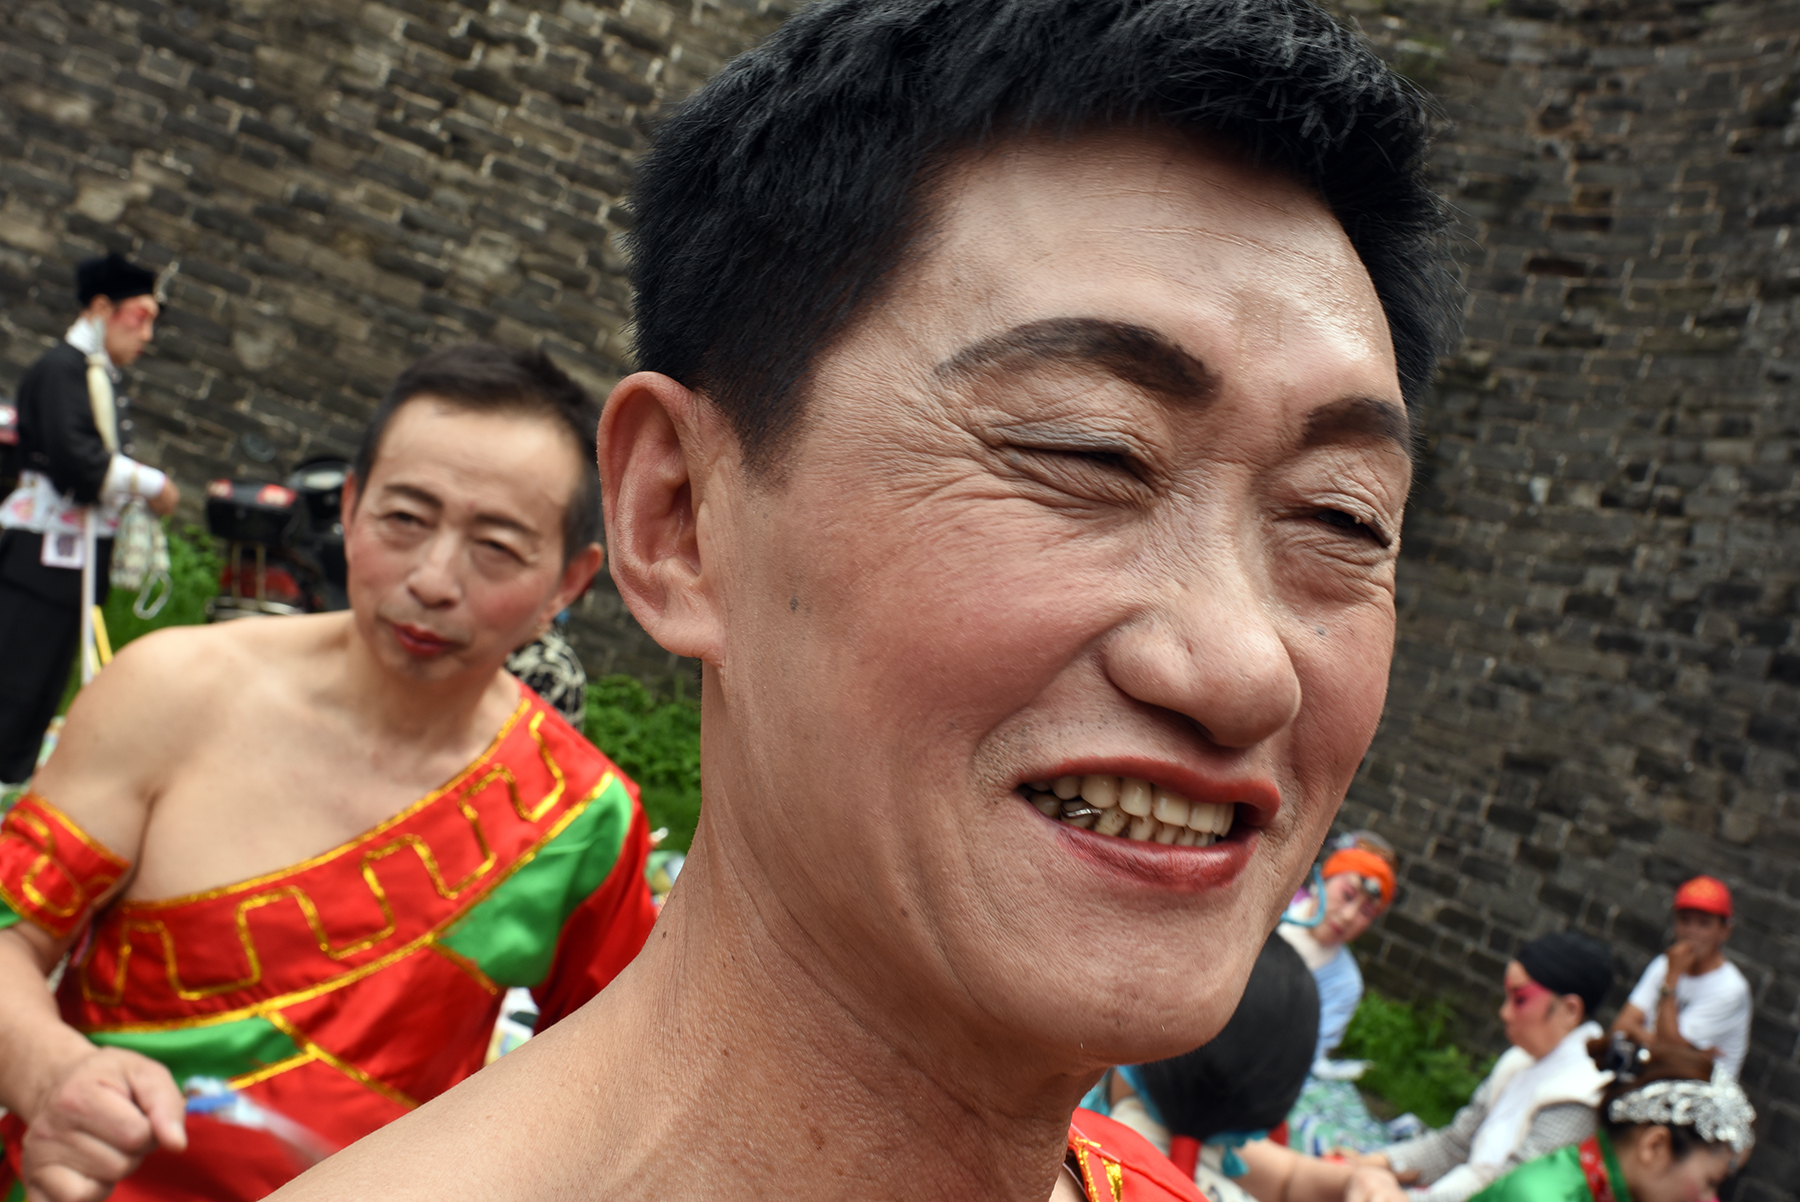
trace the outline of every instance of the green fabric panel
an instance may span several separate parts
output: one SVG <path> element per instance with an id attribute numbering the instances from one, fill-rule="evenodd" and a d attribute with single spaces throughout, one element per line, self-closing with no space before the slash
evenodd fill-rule
<path id="1" fill-rule="evenodd" d="M 21 916 L 4 901 L 0 899 L 0 929 L 5 929 L 21 921 Z"/>
<path id="2" fill-rule="evenodd" d="M 1469 1202 L 1594 1202 L 1580 1163 L 1578 1145 L 1568 1145 L 1563 1148 L 1520 1166 L 1476 1194 Z M 1607 1163 L 1609 1183 L 1613 1187 L 1616 1202 L 1630 1202 L 1630 1196 L 1608 1146 L 1602 1144 Z"/>
<path id="3" fill-rule="evenodd" d="M 530 860 L 474 907 L 440 940 L 446 947 L 474 961 L 493 980 L 505 986 L 534 986 L 546 979 L 564 921 L 605 880 L 616 862 L 632 817 L 630 795 L 616 779 Z"/>
<path id="4" fill-rule="evenodd" d="M 26 1197 L 22 1184 L 15 1180 L 12 1186 L 5 1195 L 4 1202 L 25 1202 Z"/>
<path id="5" fill-rule="evenodd" d="M 251 1018 L 225 1023 L 163 1030 L 89 1033 L 87 1037 L 96 1044 L 129 1049 L 151 1058 L 167 1066 L 179 1085 L 194 1076 L 228 1079 L 255 1071 L 298 1054 L 301 1050 L 291 1038 L 265 1019 Z"/>

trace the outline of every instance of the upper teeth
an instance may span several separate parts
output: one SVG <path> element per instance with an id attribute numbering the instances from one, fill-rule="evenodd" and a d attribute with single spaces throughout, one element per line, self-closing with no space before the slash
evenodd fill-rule
<path id="1" fill-rule="evenodd" d="M 1181 846 L 1207 846 L 1232 829 L 1235 805 L 1194 802 L 1139 778 L 1089 775 L 1060 777 L 1048 782 L 1034 782 L 1024 787 L 1028 797 L 1047 816 L 1100 833 Z"/>

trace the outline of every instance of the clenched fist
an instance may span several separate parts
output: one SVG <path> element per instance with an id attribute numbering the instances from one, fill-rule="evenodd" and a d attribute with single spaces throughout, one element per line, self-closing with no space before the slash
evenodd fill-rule
<path id="1" fill-rule="evenodd" d="M 139 1054 L 118 1048 L 101 1048 L 73 1064 L 43 1095 L 29 1121 L 23 1141 L 22 1176 L 30 1202 L 99 1202 L 158 1145 L 177 1152 L 186 1148 L 185 1101 L 167 1067 Z"/>

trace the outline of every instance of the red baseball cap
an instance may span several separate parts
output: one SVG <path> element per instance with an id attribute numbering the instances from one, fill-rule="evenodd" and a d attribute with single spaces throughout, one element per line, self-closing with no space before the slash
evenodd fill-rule
<path id="1" fill-rule="evenodd" d="M 1673 910 L 1693 910 L 1716 915 L 1729 919 L 1733 917 L 1733 905 L 1730 891 L 1722 881 L 1710 876 L 1702 875 L 1689 880 L 1680 886 L 1675 895 Z"/>

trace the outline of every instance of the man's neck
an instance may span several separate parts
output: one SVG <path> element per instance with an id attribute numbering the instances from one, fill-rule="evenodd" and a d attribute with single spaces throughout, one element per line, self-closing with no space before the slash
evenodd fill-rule
<path id="1" fill-rule="evenodd" d="M 648 946 L 615 996 L 626 1011 L 603 1017 L 589 1030 L 598 1042 L 610 1031 L 655 1031 L 656 1046 L 610 1049 L 608 1081 L 624 1084 L 617 1101 L 640 1116 L 626 1125 L 616 1121 L 627 1109 L 612 1110 L 607 1124 L 621 1137 L 608 1159 L 636 1180 L 657 1180 L 659 1194 L 670 1197 L 915 1199 L 958 1196 L 1038 1202 L 1049 1198 L 1065 1153 L 1069 1112 L 1090 1081 L 1043 1072 L 1044 1049 L 995 1048 L 987 1039 L 960 1040 L 954 1019 L 915 1025 L 865 1006 L 864 994 L 806 956 L 810 945 L 785 911 L 768 913 L 770 893 L 731 876 L 728 867 L 707 856 L 702 836 Z M 920 1066 L 949 1064 L 952 1076 L 934 1076 Z"/>

